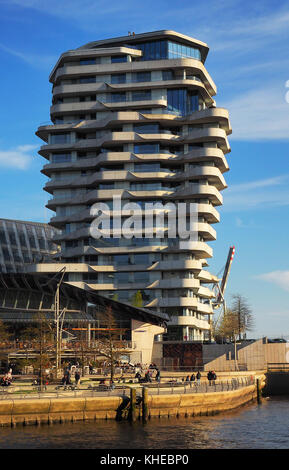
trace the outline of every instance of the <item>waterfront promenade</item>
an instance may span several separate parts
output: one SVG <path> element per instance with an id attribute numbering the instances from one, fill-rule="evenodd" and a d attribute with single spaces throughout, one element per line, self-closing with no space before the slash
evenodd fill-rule
<path id="1" fill-rule="evenodd" d="M 33 388 L 25 392 L 22 387 L 1 392 L 0 409 L 0 425 L 13 426 L 17 424 L 31 424 L 67 422 L 82 420 L 113 419 L 128 419 L 133 420 L 157 417 L 184 416 L 182 417 L 207 415 L 219 413 L 234 409 L 256 399 L 258 394 L 258 385 L 263 388 L 265 376 L 261 373 L 252 373 L 224 380 L 218 379 L 215 384 L 209 385 L 207 380 L 203 379 L 199 386 L 194 383 L 178 381 L 170 383 L 170 378 L 162 384 L 147 384 L 127 383 L 119 384 L 113 389 L 83 383 L 78 390 L 63 390 L 52 385 L 42 392 Z"/>

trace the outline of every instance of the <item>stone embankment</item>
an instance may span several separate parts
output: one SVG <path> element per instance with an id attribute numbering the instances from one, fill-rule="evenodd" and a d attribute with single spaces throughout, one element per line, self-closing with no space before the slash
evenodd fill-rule
<path id="1" fill-rule="evenodd" d="M 85 420 L 110 419 L 129 419 L 131 412 L 131 400 L 126 396 L 96 396 L 90 397 L 48 398 L 6 399 L 0 401 L 0 426 L 13 426 L 19 424 L 25 425 L 47 423 L 47 424 Z M 143 418 L 144 409 L 147 418 L 176 416 L 187 417 L 216 414 L 231 410 L 257 399 L 258 395 L 257 382 L 260 390 L 264 385 L 265 376 L 260 374 L 254 384 L 228 391 L 200 393 L 169 393 L 155 394 L 145 393 L 145 407 L 142 402 L 137 400 L 133 411 L 133 419 Z"/>

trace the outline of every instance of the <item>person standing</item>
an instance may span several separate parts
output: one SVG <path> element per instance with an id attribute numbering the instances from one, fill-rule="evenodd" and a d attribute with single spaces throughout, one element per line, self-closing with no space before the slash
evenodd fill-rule
<path id="1" fill-rule="evenodd" d="M 158 368 L 157 370 L 156 377 L 155 378 L 158 383 L 160 383 L 160 372 Z"/>
<path id="2" fill-rule="evenodd" d="M 209 385 L 211 385 L 211 382 L 213 378 L 212 373 L 212 371 L 209 371 L 207 375 L 207 378 L 209 382 Z"/>
<path id="3" fill-rule="evenodd" d="M 200 385 L 201 379 L 201 374 L 199 370 L 196 375 L 197 383 L 198 387 Z"/>
<path id="4" fill-rule="evenodd" d="M 78 370 L 76 370 L 75 375 L 75 382 L 77 388 L 80 384 L 80 374 Z"/>

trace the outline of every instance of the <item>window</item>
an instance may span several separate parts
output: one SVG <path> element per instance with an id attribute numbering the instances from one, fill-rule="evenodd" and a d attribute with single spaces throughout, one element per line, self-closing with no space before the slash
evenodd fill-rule
<path id="1" fill-rule="evenodd" d="M 70 143 L 70 133 L 64 133 L 62 134 L 51 134 L 50 137 L 50 144 L 61 144 Z"/>
<path id="2" fill-rule="evenodd" d="M 132 101 L 136 101 L 149 100 L 151 99 L 151 90 L 143 90 L 139 91 L 136 91 L 132 92 Z"/>
<path id="3" fill-rule="evenodd" d="M 132 81 L 135 82 L 146 82 L 151 81 L 151 72 L 135 72 L 137 73 L 133 73 L 133 76 Z"/>
<path id="4" fill-rule="evenodd" d="M 100 183 L 99 185 L 99 189 L 114 189 L 114 183 Z"/>
<path id="5" fill-rule="evenodd" d="M 143 264 L 148 264 L 150 263 L 149 258 L 150 255 L 148 254 L 135 254 L 134 257 L 134 264 L 140 265 Z"/>
<path id="6" fill-rule="evenodd" d="M 111 93 L 110 97 L 110 101 L 113 103 L 114 102 L 125 102 L 126 100 L 126 94 L 125 92 L 122 92 L 118 93 Z"/>
<path id="7" fill-rule="evenodd" d="M 150 279 L 149 272 L 135 272 L 134 275 L 134 281 L 137 283 L 145 283 L 149 282 Z"/>
<path id="8" fill-rule="evenodd" d="M 156 172 L 160 171 L 160 164 L 158 163 L 144 163 L 146 164 L 140 163 L 135 163 L 134 166 L 134 171 L 139 172 Z"/>
<path id="9" fill-rule="evenodd" d="M 198 110 L 199 104 L 198 92 L 192 93 L 188 93 L 186 89 L 167 89 L 167 109 L 174 114 L 180 115 L 184 116 Z"/>
<path id="10" fill-rule="evenodd" d="M 88 83 L 95 83 L 96 81 L 96 77 L 94 76 L 86 76 L 88 77 L 83 77 L 79 79 L 79 83 L 81 84 Z"/>
<path id="11" fill-rule="evenodd" d="M 162 80 L 173 80 L 174 78 L 173 71 L 171 70 L 165 70 L 163 71 L 162 72 Z"/>
<path id="12" fill-rule="evenodd" d="M 126 74 L 124 73 L 120 74 L 115 74 L 111 75 L 111 84 L 118 84 L 125 83 L 126 81 Z"/>
<path id="13" fill-rule="evenodd" d="M 52 163 L 59 163 L 70 162 L 71 160 L 71 154 L 69 153 L 61 153 L 57 154 L 52 154 Z"/>
<path id="14" fill-rule="evenodd" d="M 98 273 L 84 273 L 83 276 L 83 281 L 88 282 L 97 282 L 98 280 Z"/>
<path id="15" fill-rule="evenodd" d="M 126 284 L 130 282 L 129 279 L 129 275 L 128 273 L 124 273 L 118 272 L 119 273 L 115 273 L 115 280 L 116 280 L 118 284 Z"/>
<path id="16" fill-rule="evenodd" d="M 130 185 L 130 189 L 133 190 L 145 191 L 156 190 L 162 190 L 162 185 L 159 183 L 131 183 Z"/>
<path id="17" fill-rule="evenodd" d="M 201 60 L 201 54 L 199 49 L 194 47 L 188 46 L 182 44 L 169 41 L 168 44 L 168 57 L 169 59 L 174 58 L 193 58 L 199 60 Z"/>
<path id="18" fill-rule="evenodd" d="M 167 92 L 167 109 L 175 114 L 183 116 L 187 114 L 186 111 L 187 106 L 186 105 L 186 98 L 187 93 L 186 89 L 168 89 Z"/>
<path id="19" fill-rule="evenodd" d="M 138 60 L 154 60 L 163 59 L 167 58 L 167 42 L 166 40 L 162 40 L 160 41 L 151 41 L 143 43 L 136 44 L 135 46 L 129 46 L 140 50 L 142 50 L 143 54 Z"/>
<path id="20" fill-rule="evenodd" d="M 198 48 L 166 40 L 161 40 L 159 41 L 151 41 L 134 45 L 135 46 L 130 45 L 130 47 L 142 50 L 143 56 L 137 60 L 155 60 L 162 59 L 185 58 L 193 58 L 201 61 L 201 54 Z"/>
<path id="21" fill-rule="evenodd" d="M 134 147 L 134 152 L 137 153 L 143 154 L 148 153 L 146 154 L 153 153 L 159 153 L 159 144 L 135 144 Z"/>
<path id="22" fill-rule="evenodd" d="M 84 59 L 81 59 L 79 62 L 80 65 L 87 65 L 96 64 L 96 59 L 94 58 L 88 58 Z"/>
<path id="23" fill-rule="evenodd" d="M 130 262 L 129 255 L 118 255 L 114 257 L 114 261 L 117 266 L 132 264 Z"/>
<path id="24" fill-rule="evenodd" d="M 140 133 L 141 134 L 145 134 L 158 133 L 159 131 L 159 126 L 156 122 L 155 124 L 135 124 L 134 127 L 134 132 Z"/>
<path id="25" fill-rule="evenodd" d="M 123 55 L 118 55 L 116 56 L 112 56 L 111 59 L 111 63 L 127 62 L 127 56 Z"/>

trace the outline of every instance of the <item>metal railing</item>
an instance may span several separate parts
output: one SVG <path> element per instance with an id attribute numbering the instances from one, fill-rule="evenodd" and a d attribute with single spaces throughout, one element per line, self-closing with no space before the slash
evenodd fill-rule
<path id="1" fill-rule="evenodd" d="M 268 372 L 272 371 L 276 371 L 289 372 L 289 363 L 269 363 L 268 362 L 267 367 Z"/>
<path id="2" fill-rule="evenodd" d="M 40 386 L 36 386 L 28 393 L 21 391 L 15 392 L 9 391 L 9 387 L 0 387 L 0 400 L 8 400 L 52 398 L 67 398 L 90 397 L 108 397 L 113 396 L 129 398 L 131 387 L 124 383 L 123 385 L 116 385 L 115 387 L 105 386 L 97 386 L 84 389 L 78 388 L 70 389 L 63 386 L 48 390 L 41 390 Z M 236 390 L 255 384 L 255 377 L 240 377 L 225 381 L 214 381 L 188 382 L 174 382 L 148 383 L 134 384 L 137 388 L 137 392 L 140 392 L 143 386 L 147 387 L 149 394 L 153 395 L 172 394 L 190 394 L 203 393 L 224 392 Z"/>
<path id="3" fill-rule="evenodd" d="M 238 378 L 232 378 L 231 380 L 223 381 L 216 380 L 211 382 L 207 381 L 202 381 L 199 383 L 195 381 L 191 382 L 159 384 L 155 387 L 149 389 L 149 393 L 158 395 L 163 394 L 181 394 L 179 393 L 186 394 L 203 393 L 222 392 L 231 391 L 235 390 L 255 384 L 255 377 L 240 377 Z"/>

